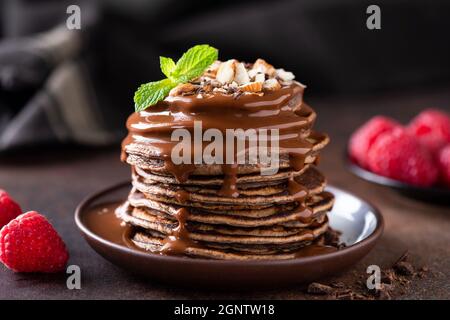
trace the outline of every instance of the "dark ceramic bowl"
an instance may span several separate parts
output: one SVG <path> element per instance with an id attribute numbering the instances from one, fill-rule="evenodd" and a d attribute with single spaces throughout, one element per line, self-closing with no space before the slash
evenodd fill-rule
<path id="1" fill-rule="evenodd" d="M 113 263 L 131 272 L 162 282 L 191 287 L 228 288 L 232 287 L 242 289 L 246 288 L 265 287 L 275 288 L 313 281 L 323 277 L 346 271 L 354 264 L 365 256 L 371 250 L 382 233 L 384 224 L 382 216 L 377 209 L 368 203 L 345 191 L 329 186 L 327 190 L 335 194 L 336 200 L 333 210 L 329 215 L 331 227 L 342 232 L 341 239 L 348 246 L 338 251 L 316 256 L 305 257 L 288 260 L 256 261 L 228 261 L 212 260 L 160 255 L 144 252 L 111 242 L 94 233 L 86 223 L 86 216 L 92 213 L 92 207 L 125 199 L 130 189 L 130 183 L 123 183 L 95 194 L 83 201 L 77 208 L 75 214 L 75 220 L 78 227 L 90 246 L 102 256 Z"/>
<path id="2" fill-rule="evenodd" d="M 385 177 L 372 172 L 358 165 L 346 152 L 345 155 L 345 162 L 347 167 L 353 174 L 367 181 L 391 188 L 406 196 L 427 202 L 445 205 L 450 205 L 450 188 L 440 187 L 421 187 L 415 186 L 396 180 Z"/>

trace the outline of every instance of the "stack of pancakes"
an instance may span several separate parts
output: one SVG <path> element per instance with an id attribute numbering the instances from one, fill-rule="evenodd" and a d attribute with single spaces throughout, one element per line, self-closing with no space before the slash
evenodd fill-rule
<path id="1" fill-rule="evenodd" d="M 261 175 L 261 164 L 224 165 L 218 164 L 174 165 L 169 157 L 161 129 L 165 127 L 172 129 L 180 125 L 177 119 L 180 109 L 173 109 L 177 101 L 186 102 L 185 97 L 169 99 L 143 112 L 132 115 L 128 121 L 129 136 L 123 142 L 123 158 L 132 168 L 132 189 L 127 200 L 117 211 L 118 217 L 134 227 L 130 238 L 137 247 L 154 253 L 186 255 L 192 257 L 219 259 L 289 259 L 303 254 L 305 248 L 322 245 L 328 226 L 327 213 L 333 206 L 333 195 L 325 191 L 326 180 L 316 167 L 320 150 L 329 142 L 328 135 L 313 132 L 312 127 L 317 114 L 298 97 L 294 106 L 291 102 L 295 94 L 303 94 L 303 87 L 295 83 L 288 86 L 276 97 L 284 97 L 277 108 L 284 111 L 287 104 L 292 107 L 291 113 L 303 121 L 300 129 L 296 129 L 303 146 L 310 146 L 302 151 L 301 164 L 296 161 L 292 150 L 280 143 L 279 171 L 272 175 Z M 182 118 L 185 126 L 186 118 L 197 119 L 199 111 L 186 107 Z M 249 99 L 261 101 L 271 98 L 276 101 L 272 93 L 243 99 L 242 105 Z M 189 103 L 194 106 L 200 98 L 191 94 Z M 208 102 L 213 106 L 218 95 L 213 95 Z M 233 97 L 229 104 L 241 99 Z M 145 134 L 142 128 L 145 122 Z"/>

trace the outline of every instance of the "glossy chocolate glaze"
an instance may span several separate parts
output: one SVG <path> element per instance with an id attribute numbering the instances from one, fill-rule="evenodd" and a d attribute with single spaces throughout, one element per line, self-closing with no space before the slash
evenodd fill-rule
<path id="1" fill-rule="evenodd" d="M 201 121 L 203 131 L 212 128 L 220 130 L 225 137 L 226 129 L 279 129 L 279 148 L 280 154 L 288 154 L 290 165 L 296 172 L 304 167 L 304 161 L 314 146 L 301 135 L 305 130 L 309 130 L 313 124 L 308 116 L 313 111 L 303 101 L 303 95 L 304 87 L 295 83 L 275 91 L 268 91 L 261 95 L 252 94 L 236 96 L 218 93 L 200 98 L 194 95 L 170 97 L 154 106 L 148 108 L 144 111 L 133 113 L 128 119 L 126 125 L 129 133 L 122 143 L 122 161 L 126 161 L 127 155 L 127 146 L 134 143 L 150 146 L 154 153 L 154 157 L 164 160 L 165 169 L 169 172 L 180 182 L 184 182 L 195 169 L 195 164 L 174 164 L 171 159 L 172 149 L 179 141 L 171 141 L 171 135 L 173 130 L 181 128 L 186 129 L 194 136 L 194 121 Z M 187 208 L 181 208 L 177 215 L 178 226 L 165 241 L 162 253 L 167 254 L 182 254 L 186 247 L 194 245 L 190 239 L 185 226 L 186 217 L 189 213 Z M 287 191 L 293 196 L 298 205 L 296 210 L 301 213 L 301 222 L 310 222 L 312 218 L 312 211 L 303 204 L 308 195 L 308 190 L 304 188 L 291 177 L 288 182 Z M 226 197 L 239 197 L 239 192 L 236 184 L 238 164 L 222 164 L 222 171 L 225 178 L 219 194 Z M 189 193 L 183 190 L 179 190 L 176 197 L 178 201 L 183 202 L 189 200 Z M 193 144 L 192 146 L 191 163 L 194 163 Z M 224 152 L 228 149 L 225 141 Z"/>
<path id="2" fill-rule="evenodd" d="M 123 245 L 135 249 L 140 249 L 132 243 L 130 236 L 132 232 L 132 227 L 129 225 L 123 222 L 116 216 L 115 211 L 124 202 L 112 202 L 94 206 L 85 217 L 85 224 L 92 232 L 100 237 L 116 244 Z"/>
<path id="3" fill-rule="evenodd" d="M 203 131 L 211 127 L 220 130 L 225 137 L 226 129 L 278 129 L 280 137 L 279 145 L 281 153 L 289 153 L 291 160 L 291 164 L 294 169 L 300 170 L 306 156 L 312 147 L 311 143 L 300 137 L 300 133 L 305 129 L 309 129 L 312 124 L 307 117 L 306 106 L 302 108 L 303 100 L 303 87 L 294 83 L 279 90 L 266 93 L 262 96 L 256 95 L 242 95 L 236 98 L 231 95 L 216 94 L 209 97 L 199 98 L 195 96 L 184 96 L 170 97 L 154 106 L 148 108 L 144 111 L 134 113 L 127 119 L 127 128 L 129 133 L 122 143 L 122 161 L 126 160 L 126 148 L 129 144 L 138 143 L 149 145 L 155 152 L 155 157 L 162 158 L 165 162 L 166 169 L 174 175 L 181 183 L 195 167 L 194 165 L 174 165 L 171 159 L 171 150 L 179 141 L 171 141 L 171 135 L 174 129 L 188 129 L 193 136 L 194 121 L 202 121 Z M 226 144 L 223 150 L 227 150 Z M 193 153 L 191 157 L 193 163 Z"/>

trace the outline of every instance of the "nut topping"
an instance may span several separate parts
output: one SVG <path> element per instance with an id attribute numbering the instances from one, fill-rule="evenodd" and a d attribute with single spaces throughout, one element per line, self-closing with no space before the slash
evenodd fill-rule
<path id="1" fill-rule="evenodd" d="M 178 85 L 169 92 L 169 96 L 180 96 L 194 94 L 197 88 L 196 86 L 188 82 L 189 83 L 180 84 Z"/>
<path id="2" fill-rule="evenodd" d="M 236 64 L 236 60 L 232 59 L 225 62 L 220 65 L 217 72 L 216 79 L 223 84 L 225 84 L 230 83 L 233 79 L 235 74 Z"/>
<path id="3" fill-rule="evenodd" d="M 243 63 L 238 63 L 236 66 L 234 80 L 238 85 L 242 85 L 250 82 L 250 79 L 246 69 Z"/>
<path id="4" fill-rule="evenodd" d="M 206 97 L 209 95 L 217 94 L 232 95 L 236 98 L 244 94 L 262 95 L 266 92 L 275 91 L 292 84 L 295 77 L 293 73 L 280 68 L 276 69 L 270 64 L 263 59 L 257 59 L 253 64 L 249 63 L 240 62 L 235 59 L 231 59 L 224 62 L 216 61 L 199 77 L 187 83 L 179 85 L 170 91 L 169 96 L 176 96 L 195 95 L 198 97 Z M 296 82 L 299 85 L 303 85 Z"/>

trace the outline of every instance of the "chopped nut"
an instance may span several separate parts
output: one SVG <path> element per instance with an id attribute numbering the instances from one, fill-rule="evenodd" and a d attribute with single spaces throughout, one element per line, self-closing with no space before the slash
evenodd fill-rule
<path id="1" fill-rule="evenodd" d="M 221 65 L 222 62 L 218 60 L 216 60 L 206 71 L 204 75 L 207 77 L 215 78 L 220 65 Z"/>
<path id="2" fill-rule="evenodd" d="M 261 91 L 263 86 L 263 82 L 251 82 L 244 85 L 239 86 L 239 90 L 240 89 L 245 92 L 259 92 Z"/>
<path id="3" fill-rule="evenodd" d="M 276 90 L 281 88 L 281 85 L 279 83 L 275 78 L 271 78 L 271 79 L 266 80 L 263 85 L 263 88 L 267 90 Z"/>
<path id="4" fill-rule="evenodd" d="M 234 81 L 232 82 L 228 85 L 230 87 L 228 88 L 237 89 L 238 87 L 238 83 Z"/>
<path id="5" fill-rule="evenodd" d="M 256 75 L 261 72 L 257 71 L 259 70 L 254 69 L 250 69 L 248 72 L 248 74 L 251 80 L 254 80 Z"/>
<path id="6" fill-rule="evenodd" d="M 259 73 L 255 75 L 255 80 L 253 81 L 258 82 L 264 82 L 265 80 L 265 74 L 263 73 Z"/>
<path id="7" fill-rule="evenodd" d="M 216 79 L 221 83 L 224 84 L 229 83 L 233 80 L 235 72 L 236 64 L 236 60 L 232 59 L 222 63 L 219 67 L 216 75 Z"/>
<path id="8" fill-rule="evenodd" d="M 268 64 L 264 59 L 257 59 L 254 64 L 253 67 L 253 69 L 268 75 L 271 76 L 273 76 L 274 75 L 276 70 L 275 69 L 272 65 Z"/>
<path id="9" fill-rule="evenodd" d="M 231 95 L 236 98 L 242 95 L 249 95 L 247 94 L 262 96 L 268 91 L 277 90 L 284 86 L 292 85 L 293 74 L 282 69 L 276 69 L 271 65 L 262 59 L 257 59 L 254 64 L 248 63 L 240 62 L 235 59 L 231 59 L 224 62 L 216 61 L 200 76 L 194 80 L 190 80 L 189 84 L 195 86 L 194 88 L 187 86 L 178 86 L 171 91 L 169 95 L 187 95 L 191 94 L 196 95 L 200 94 L 204 97 L 209 94 L 220 93 Z"/>
<path id="10" fill-rule="evenodd" d="M 285 69 L 279 68 L 281 69 L 276 69 L 276 76 L 282 80 L 283 81 L 290 81 L 294 80 L 295 77 L 293 73 L 288 71 L 283 70 Z"/>
<path id="11" fill-rule="evenodd" d="M 213 92 L 227 93 L 227 91 L 223 88 L 217 87 L 213 89 Z"/>
<path id="12" fill-rule="evenodd" d="M 177 96 L 190 94 L 194 94 L 197 87 L 190 83 L 184 83 L 178 85 L 169 92 L 169 96 Z"/>
<path id="13" fill-rule="evenodd" d="M 236 65 L 234 79 L 234 80 L 238 85 L 242 85 L 250 82 L 250 79 L 243 63 L 239 63 L 237 64 Z"/>
<path id="14" fill-rule="evenodd" d="M 201 92 L 204 93 L 208 93 L 212 91 L 213 90 L 213 86 L 212 83 L 205 83 L 201 88 Z"/>

